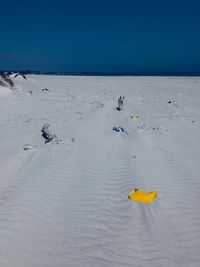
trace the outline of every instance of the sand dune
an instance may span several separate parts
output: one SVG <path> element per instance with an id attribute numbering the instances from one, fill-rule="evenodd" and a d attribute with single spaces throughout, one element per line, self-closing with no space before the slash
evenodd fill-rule
<path id="1" fill-rule="evenodd" d="M 1 176 L 0 199 L 0 266 L 10 267 L 83 266 L 176 266 L 194 267 L 200 266 L 200 204 L 199 200 L 200 188 L 200 158 L 199 154 L 200 148 L 199 138 L 200 134 L 200 102 L 199 77 L 78 77 L 41 76 L 29 75 L 26 80 L 16 79 L 17 92 L 7 95 L 3 95 L 0 99 L 1 112 L 0 119 L 0 148 Z M 158 198 L 149 205 L 131 201 L 128 197 L 128 192 L 134 188 L 140 188 L 147 191 L 158 191 Z M 45 145 L 40 130 L 45 122 L 49 122 L 51 131 L 62 141 L 58 144 L 53 141 Z M 116 110 L 117 99 L 120 95 L 125 95 L 125 108 L 120 112 Z M 111 129 L 115 126 L 123 126 L 128 132 L 115 132 Z M 24 151 L 23 146 L 30 143 L 35 149 Z M 131 115 L 140 115 L 139 119 L 132 119 Z M 44 92 L 41 88 L 49 88 Z"/>

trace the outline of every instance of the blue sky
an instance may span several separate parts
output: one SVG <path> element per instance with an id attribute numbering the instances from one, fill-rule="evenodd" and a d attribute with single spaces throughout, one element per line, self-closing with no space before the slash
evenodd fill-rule
<path id="1" fill-rule="evenodd" d="M 0 21 L 1 25 L 0 54 L 0 70 L 20 70 L 27 69 L 31 70 L 52 71 L 95 72 L 200 72 L 200 1 L 190 0 L 175 1 L 133 0 L 104 0 L 42 1 L 22 1 L 7 1 L 1 2 L 1 12 Z"/>

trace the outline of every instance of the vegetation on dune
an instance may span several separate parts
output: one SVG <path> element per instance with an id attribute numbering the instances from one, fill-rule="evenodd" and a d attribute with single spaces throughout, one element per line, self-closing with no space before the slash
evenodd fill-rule
<path id="1" fill-rule="evenodd" d="M 20 73 L 16 73 L 14 77 L 15 78 L 20 75 L 26 80 L 27 80 L 27 79 L 24 73 L 18 72 Z"/>
<path id="2" fill-rule="evenodd" d="M 15 86 L 13 80 L 12 82 L 12 78 L 9 76 L 10 75 L 3 72 L 1 72 L 0 75 L 0 85 L 5 87 L 9 87 L 10 89 L 14 89 Z"/>

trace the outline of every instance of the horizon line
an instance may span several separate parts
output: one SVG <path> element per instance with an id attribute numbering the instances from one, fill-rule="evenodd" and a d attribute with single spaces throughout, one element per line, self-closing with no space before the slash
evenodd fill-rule
<path id="1" fill-rule="evenodd" d="M 60 75 L 85 76 L 83 75 L 90 76 L 200 76 L 200 71 L 182 71 L 160 72 L 152 71 L 154 72 L 149 71 L 123 72 L 102 72 L 96 71 L 98 72 L 90 71 L 80 71 L 82 72 L 74 71 L 48 71 L 30 70 L 0 70 L 0 74 L 3 73 L 8 73 L 9 75 L 13 73 L 31 74 L 46 75 Z"/>

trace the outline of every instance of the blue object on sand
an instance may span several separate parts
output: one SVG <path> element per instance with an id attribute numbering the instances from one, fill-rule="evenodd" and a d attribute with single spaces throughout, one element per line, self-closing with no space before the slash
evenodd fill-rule
<path id="1" fill-rule="evenodd" d="M 119 127 L 113 127 L 113 131 L 120 132 L 120 131 Z"/>
<path id="2" fill-rule="evenodd" d="M 42 135 L 44 139 L 49 140 L 49 137 L 46 132 L 42 131 Z"/>
<path id="3" fill-rule="evenodd" d="M 124 128 L 120 126 L 118 127 L 113 127 L 113 131 L 120 132 L 126 132 L 125 128 Z"/>
<path id="4" fill-rule="evenodd" d="M 125 128 L 124 128 L 120 126 L 119 125 L 119 129 L 123 132 L 125 132 Z"/>

